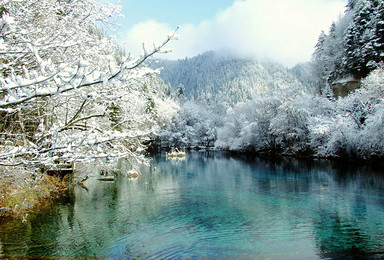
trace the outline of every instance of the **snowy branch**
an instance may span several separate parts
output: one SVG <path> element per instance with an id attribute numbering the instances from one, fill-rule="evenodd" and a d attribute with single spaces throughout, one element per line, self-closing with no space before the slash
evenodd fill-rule
<path id="1" fill-rule="evenodd" d="M 67 160 L 90 160 L 94 158 L 107 158 L 129 156 L 142 161 L 143 140 L 148 139 L 158 124 L 163 124 L 158 113 L 151 102 L 159 102 L 163 99 L 164 83 L 152 79 L 153 70 L 144 66 L 145 60 L 157 53 L 162 53 L 165 45 L 174 38 L 176 31 L 168 37 L 160 46 L 156 46 L 137 59 L 126 57 L 123 50 L 108 37 L 98 24 L 113 25 L 119 15 L 119 7 L 109 4 L 100 7 L 92 0 L 73 1 L 27 0 L 20 0 L 1 3 L 7 12 L 0 17 L 0 116 L 0 165 L 8 165 L 53 164 L 58 157 Z"/>

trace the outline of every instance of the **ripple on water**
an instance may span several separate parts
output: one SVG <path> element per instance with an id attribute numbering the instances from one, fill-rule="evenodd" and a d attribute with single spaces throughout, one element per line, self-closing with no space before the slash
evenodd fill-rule
<path id="1" fill-rule="evenodd" d="M 356 254 L 362 259 L 380 255 L 384 247 L 384 191 L 379 183 L 384 183 L 382 176 L 368 178 L 358 172 L 348 173 L 343 169 L 340 174 L 329 163 L 312 165 L 292 164 L 286 161 L 245 160 L 201 153 L 195 153 L 179 164 L 173 164 L 163 158 L 155 158 L 153 163 L 158 169 L 155 174 L 142 171 L 139 179 L 134 182 L 117 178 L 114 183 L 101 183 L 89 178 L 87 185 L 89 191 L 75 187 L 71 203 L 57 206 L 59 210 L 33 217 L 19 230 L 15 228 L 5 232 L 0 228 L 0 251 L 10 254 L 21 254 L 11 245 L 16 242 L 25 245 L 25 254 L 68 256 L 95 256 L 110 259 L 124 259 L 139 258 L 150 259 L 219 258 L 223 257 L 241 259 L 291 259 L 350 258 Z"/>

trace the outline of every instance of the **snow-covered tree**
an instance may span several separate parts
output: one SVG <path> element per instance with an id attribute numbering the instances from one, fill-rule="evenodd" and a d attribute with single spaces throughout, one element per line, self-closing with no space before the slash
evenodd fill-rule
<path id="1" fill-rule="evenodd" d="M 352 74 L 359 78 L 367 76 L 369 72 L 375 69 L 380 62 L 384 60 L 384 29 L 384 5 L 383 1 L 375 0 L 362 0 L 355 4 L 353 9 L 354 15 L 353 20 L 349 27 L 345 37 L 346 47 L 346 61 L 348 64 L 348 68 Z"/>
<path id="2" fill-rule="evenodd" d="M 384 125 L 384 98 L 384 69 L 381 65 L 362 82 L 362 87 L 346 97 L 336 100 L 317 95 L 313 95 L 296 91 L 286 92 L 277 92 L 267 95 L 261 95 L 256 99 L 236 106 L 228 111 L 224 126 L 218 129 L 218 138 L 216 142 L 216 147 L 221 149 L 239 151 L 272 152 L 294 155 L 306 153 L 322 157 L 352 157 L 366 159 L 374 157 L 381 159 L 384 155 L 384 137 L 383 133 Z"/>
<path id="3" fill-rule="evenodd" d="M 165 82 L 170 84 L 179 94 L 182 89 L 184 97 L 191 99 L 198 100 L 214 106 L 221 105 L 227 108 L 239 102 L 244 102 L 252 99 L 261 93 L 273 89 L 286 88 L 290 86 L 296 86 L 299 84 L 294 76 L 283 66 L 274 62 L 268 61 L 259 61 L 245 58 L 241 58 L 231 55 L 211 51 L 199 55 L 195 57 L 176 61 L 160 61 L 160 65 L 164 68 L 160 76 Z"/>
<path id="4" fill-rule="evenodd" d="M 348 10 L 350 10 L 354 9 L 356 5 L 360 0 L 348 0 L 347 6 Z"/>
<path id="5" fill-rule="evenodd" d="M 185 147 L 204 146 L 209 147 L 213 146 L 216 139 L 216 128 L 222 124 L 221 120 L 218 114 L 206 104 L 199 102 L 199 103 L 192 101 L 187 101 L 180 105 L 180 109 L 174 118 L 171 124 L 170 124 L 161 131 L 160 140 L 162 146 L 169 147 Z"/>
<path id="6" fill-rule="evenodd" d="M 362 88 L 347 96 L 336 101 L 331 101 L 324 103 L 317 110 L 321 110 L 328 106 L 329 113 L 309 118 L 310 142 L 312 148 L 317 155 L 327 157 L 355 157 L 367 159 L 373 157 L 382 157 L 384 153 L 384 147 L 381 128 L 383 128 L 382 112 L 383 102 L 382 98 L 383 92 L 382 86 L 384 78 L 383 69 L 379 67 L 366 78 L 362 84 Z"/>
<path id="7" fill-rule="evenodd" d="M 139 159 L 140 153 L 144 148 L 141 141 L 148 139 L 157 126 L 165 123 L 172 116 L 163 114 L 165 103 L 174 102 L 166 96 L 166 86 L 162 81 L 148 75 L 155 74 L 153 70 L 141 65 L 156 52 L 163 52 L 163 46 L 173 38 L 174 34 L 169 35 L 162 45 L 155 46 L 149 52 L 143 47 L 143 56 L 135 58 L 126 55 L 101 28 L 112 27 L 119 12 L 119 7 L 109 4 L 98 6 L 94 0 L 31 0 L 7 1 L 0 2 L 0 111 L 1 115 L 0 128 L 0 163 L 4 165 L 31 164 L 50 164 L 58 159 L 70 161 L 104 157 L 129 157 Z"/>
<path id="8" fill-rule="evenodd" d="M 319 38 L 315 51 L 313 55 L 313 59 L 317 74 L 323 88 L 332 83 L 340 79 L 353 77 L 359 79 L 366 77 L 372 71 L 377 68 L 379 63 L 384 61 L 384 2 L 380 0 L 350 0 L 347 5 L 347 9 L 344 16 L 339 18 L 337 22 L 333 23 L 328 34 L 322 33 Z"/>
<path id="9" fill-rule="evenodd" d="M 238 103 L 235 107 L 228 110 L 224 126 L 218 129 L 218 138 L 215 144 L 217 148 L 226 150 L 241 151 L 255 151 L 274 150 L 276 147 L 274 141 L 273 135 L 270 130 L 271 120 L 278 114 L 278 109 L 282 103 L 278 96 L 273 93 L 267 93 L 258 96 L 256 99 L 243 103 Z"/>
<path id="10" fill-rule="evenodd" d="M 348 12 L 336 22 L 332 23 L 328 35 L 322 32 L 315 47 L 315 51 L 313 55 L 314 73 L 318 79 L 316 82 L 316 87 L 322 95 L 328 85 L 332 84 L 333 82 L 350 74 L 350 73 L 345 67 L 345 59 L 346 53 L 344 43 L 345 32 L 352 21 L 352 12 Z"/>

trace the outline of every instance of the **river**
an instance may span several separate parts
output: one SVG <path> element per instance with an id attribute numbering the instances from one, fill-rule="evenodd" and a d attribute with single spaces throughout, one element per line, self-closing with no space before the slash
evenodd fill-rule
<path id="1" fill-rule="evenodd" d="M 161 259 L 206 257 L 215 259 L 221 257 L 250 259 L 375 259 L 384 258 L 384 179 L 382 174 L 365 166 L 358 166 L 347 163 L 333 163 L 326 160 L 264 159 L 252 157 L 233 156 L 220 152 L 188 152 L 185 159 L 166 159 L 164 154 L 155 155 L 150 166 L 143 166 L 139 169 L 141 176 L 134 181 L 122 176 L 116 176 L 114 182 L 102 182 L 97 180 L 101 172 L 93 165 L 84 169 L 79 175 L 91 177 L 83 183 L 86 189 L 78 185 L 73 187 L 69 197 L 39 214 L 31 214 L 25 222 L 13 221 L 0 225 L 0 256 L 28 256 L 32 258 L 42 256 L 83 256 L 107 259 Z M 120 164 L 121 171 L 130 170 L 126 164 Z"/>

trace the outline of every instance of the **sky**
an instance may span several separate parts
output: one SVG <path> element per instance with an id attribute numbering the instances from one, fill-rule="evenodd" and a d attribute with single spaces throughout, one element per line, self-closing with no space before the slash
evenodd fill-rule
<path id="1" fill-rule="evenodd" d="M 158 45 L 162 43 L 170 33 L 180 26 L 177 32 L 178 40 L 167 45 L 167 49 L 172 49 L 172 53 L 162 54 L 158 58 L 169 59 L 181 59 L 194 56 L 209 50 L 224 51 L 230 51 L 238 55 L 246 57 L 267 58 L 277 61 L 288 67 L 293 66 L 298 63 L 309 61 L 321 31 L 327 32 L 332 22 L 337 20 L 344 12 L 348 0 L 121 0 L 123 18 L 119 20 L 118 39 L 127 51 L 135 55 L 142 55 L 142 42 L 149 50 L 154 44 Z"/>

